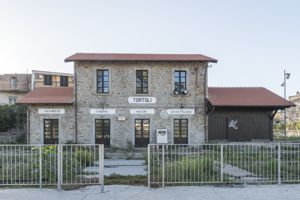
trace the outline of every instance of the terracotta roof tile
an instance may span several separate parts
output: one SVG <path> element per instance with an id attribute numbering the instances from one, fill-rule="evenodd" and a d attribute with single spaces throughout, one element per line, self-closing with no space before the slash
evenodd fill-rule
<path id="1" fill-rule="evenodd" d="M 229 106 L 238 107 L 279 107 L 284 108 L 288 107 L 295 106 L 292 102 L 288 101 L 267 89 L 262 87 L 208 87 L 208 101 L 214 106 L 226 106 L 231 107 Z"/>
<path id="2" fill-rule="evenodd" d="M 60 88 L 49 88 L 43 87 L 45 88 L 38 88 L 30 92 L 18 99 L 16 103 L 19 104 L 72 104 L 74 101 L 73 93 L 73 89 L 72 87 Z"/>
<path id="3" fill-rule="evenodd" d="M 208 62 L 212 62 L 216 63 L 218 61 L 217 60 L 204 55 L 198 54 L 132 54 L 112 53 L 77 53 L 65 59 L 65 62 L 80 61 L 195 61 Z"/>

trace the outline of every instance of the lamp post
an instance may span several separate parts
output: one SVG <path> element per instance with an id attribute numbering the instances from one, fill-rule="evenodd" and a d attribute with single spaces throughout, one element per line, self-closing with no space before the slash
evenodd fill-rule
<path id="1" fill-rule="evenodd" d="M 284 81 L 281 85 L 283 88 L 284 86 L 284 97 L 286 100 L 286 83 L 287 79 L 289 79 L 291 74 L 286 72 L 286 70 L 284 70 Z M 286 109 L 284 109 L 284 137 L 286 141 L 287 131 L 287 122 Z"/>

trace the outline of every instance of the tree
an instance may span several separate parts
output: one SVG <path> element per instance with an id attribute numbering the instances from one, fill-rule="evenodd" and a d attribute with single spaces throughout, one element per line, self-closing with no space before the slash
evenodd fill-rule
<path id="1" fill-rule="evenodd" d="M 1 105 L 0 108 L 0 131 L 3 132 L 7 131 L 12 128 L 22 128 L 25 126 L 26 122 L 26 113 L 27 107 L 22 105 Z"/>

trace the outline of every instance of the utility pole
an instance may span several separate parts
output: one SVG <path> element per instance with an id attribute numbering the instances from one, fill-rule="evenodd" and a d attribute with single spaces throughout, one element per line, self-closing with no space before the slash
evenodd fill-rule
<path id="1" fill-rule="evenodd" d="M 284 87 L 284 97 L 286 100 L 286 83 L 287 79 L 289 79 L 291 74 L 286 72 L 286 70 L 284 70 L 284 82 L 280 85 Z M 286 109 L 284 109 L 284 136 L 286 142 L 287 130 L 287 120 Z"/>

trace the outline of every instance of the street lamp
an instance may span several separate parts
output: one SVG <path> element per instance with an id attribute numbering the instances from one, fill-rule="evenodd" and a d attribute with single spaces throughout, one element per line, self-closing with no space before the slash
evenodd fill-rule
<path id="1" fill-rule="evenodd" d="M 283 88 L 284 86 L 284 97 L 286 100 L 286 80 L 290 78 L 291 73 L 287 73 L 285 69 L 284 71 L 284 81 L 281 85 Z M 287 129 L 287 122 L 286 109 L 284 109 L 284 126 L 285 124 L 284 129 L 284 135 L 286 141 Z"/>

